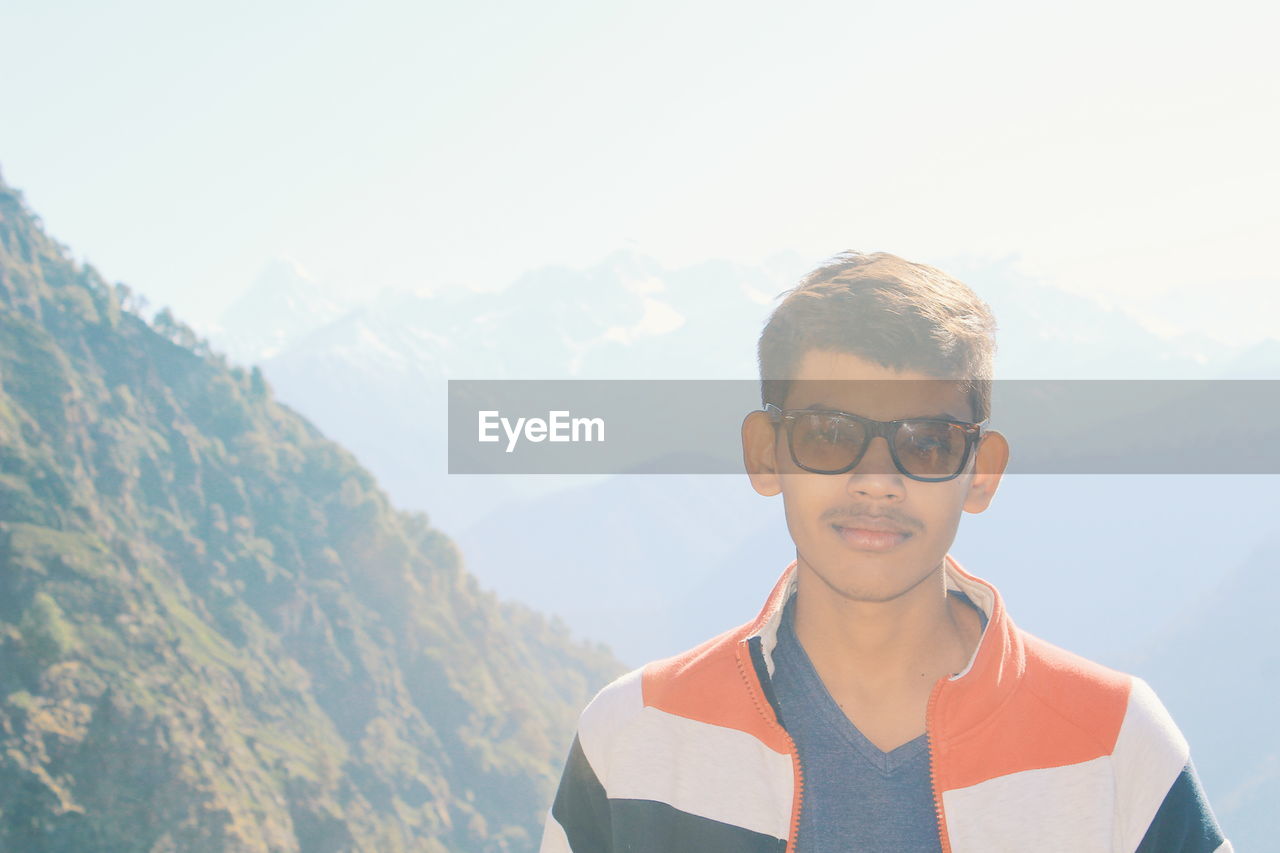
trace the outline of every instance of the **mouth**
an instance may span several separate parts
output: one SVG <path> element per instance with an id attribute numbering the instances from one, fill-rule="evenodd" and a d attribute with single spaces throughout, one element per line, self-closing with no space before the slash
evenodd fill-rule
<path id="1" fill-rule="evenodd" d="M 912 534 L 896 526 L 884 522 L 858 521 L 850 525 L 832 524 L 833 529 L 849 547 L 862 551 L 881 552 L 892 550 L 907 541 Z"/>

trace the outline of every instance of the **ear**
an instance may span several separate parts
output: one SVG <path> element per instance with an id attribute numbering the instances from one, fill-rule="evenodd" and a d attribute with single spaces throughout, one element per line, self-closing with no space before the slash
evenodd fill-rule
<path id="1" fill-rule="evenodd" d="M 741 426 L 744 465 L 754 489 L 763 496 L 772 496 L 781 493 L 781 485 L 777 461 L 777 430 L 774 423 L 766 412 L 754 411 L 747 414 Z"/>
<path id="2" fill-rule="evenodd" d="M 983 434 L 977 449 L 973 475 L 963 505 L 964 510 L 973 513 L 980 513 L 988 507 L 994 496 L 1009 460 L 1009 445 L 1005 437 L 998 431 L 988 431 Z"/>

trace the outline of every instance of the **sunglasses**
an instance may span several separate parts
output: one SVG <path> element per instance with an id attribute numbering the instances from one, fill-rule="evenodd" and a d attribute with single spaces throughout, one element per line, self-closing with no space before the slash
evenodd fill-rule
<path id="1" fill-rule="evenodd" d="M 874 436 L 883 436 L 888 444 L 893 461 L 898 471 L 909 478 L 923 482 L 942 482 L 956 478 L 964 468 L 988 421 L 973 423 L 948 419 L 912 418 L 889 421 L 878 421 L 846 412 L 810 409 L 783 410 L 769 402 L 764 408 L 773 421 L 784 425 L 792 460 L 800 469 L 819 474 L 842 474 L 856 468 Z"/>

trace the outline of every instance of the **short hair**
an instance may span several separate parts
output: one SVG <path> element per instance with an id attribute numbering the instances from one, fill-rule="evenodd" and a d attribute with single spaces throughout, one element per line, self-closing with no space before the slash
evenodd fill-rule
<path id="1" fill-rule="evenodd" d="M 940 379 L 962 379 L 976 422 L 990 417 L 996 323 L 990 307 L 963 283 L 934 268 L 885 253 L 863 254 L 849 249 L 834 256 L 806 275 L 795 287 L 778 295 L 785 297 L 771 315 L 758 341 L 762 402 L 782 407 L 797 369 L 808 350 L 829 350 L 844 352 L 894 370 L 909 370 Z"/>

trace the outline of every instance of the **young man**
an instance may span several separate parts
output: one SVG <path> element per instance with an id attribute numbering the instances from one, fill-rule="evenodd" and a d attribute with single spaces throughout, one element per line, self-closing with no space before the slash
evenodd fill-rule
<path id="1" fill-rule="evenodd" d="M 1051 646 L 1014 626 L 995 587 L 967 572 L 949 553 L 962 512 L 983 512 L 991 502 L 1009 458 L 1007 439 L 988 428 L 995 324 L 989 310 L 967 287 L 935 269 L 887 255 L 845 252 L 807 276 L 778 306 L 759 339 L 764 409 L 747 415 L 742 427 L 744 461 L 754 489 L 764 496 L 781 494 L 796 552 L 756 618 L 681 655 L 646 665 L 603 688 L 584 711 L 542 839 L 542 853 L 833 853 L 837 851 L 1231 851 L 1202 793 L 1183 737 L 1146 683 Z"/>

